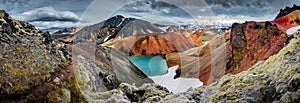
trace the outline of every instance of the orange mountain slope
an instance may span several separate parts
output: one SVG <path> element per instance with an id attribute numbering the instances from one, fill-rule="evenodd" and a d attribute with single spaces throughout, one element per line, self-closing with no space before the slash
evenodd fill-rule
<path id="1" fill-rule="evenodd" d="M 283 30 L 284 31 L 285 31 L 290 28 L 293 27 L 300 25 L 300 10 L 296 10 L 292 12 L 287 15 L 281 17 L 276 19 L 273 21 L 271 21 L 272 23 L 277 25 L 279 29 Z"/>

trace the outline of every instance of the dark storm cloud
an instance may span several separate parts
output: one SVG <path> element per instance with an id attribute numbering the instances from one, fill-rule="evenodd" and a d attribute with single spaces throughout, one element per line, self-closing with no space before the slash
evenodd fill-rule
<path id="1" fill-rule="evenodd" d="M 200 2 L 193 0 L 139 0 L 129 3 L 120 9 L 120 11 L 132 13 L 147 13 L 159 15 L 167 16 L 184 17 L 191 18 L 191 15 L 187 12 L 190 12 L 194 10 L 192 9 L 197 9 L 200 13 L 201 7 L 202 6 L 198 4 L 196 4 Z M 203 2 L 202 4 L 204 4 Z"/>
<path id="2" fill-rule="evenodd" d="M 131 3 L 130 3 L 127 5 L 126 5 L 122 8 L 119 10 L 130 12 L 153 12 L 151 11 L 155 10 L 159 11 L 163 9 L 173 10 L 171 9 L 176 9 L 177 7 L 168 3 L 163 2 L 159 1 L 151 0 L 141 0 L 143 1 L 138 1 Z"/>
<path id="3" fill-rule="evenodd" d="M 214 12 L 218 15 L 218 14 L 233 15 L 240 15 L 253 16 L 257 17 L 269 15 L 276 15 L 279 11 L 281 8 L 285 8 L 285 6 L 291 6 L 294 4 L 300 4 L 298 0 L 296 3 L 296 0 L 205 0 L 206 2 Z"/>
<path id="4" fill-rule="evenodd" d="M 26 12 L 26 11 L 38 8 L 51 6 L 57 10 L 62 11 L 70 11 L 74 12 L 78 14 L 81 14 L 85 9 L 93 0 L 0 0 L 0 9 L 4 9 L 5 10 L 9 13 L 13 13 L 11 14 Z"/>
<path id="5" fill-rule="evenodd" d="M 26 21 L 31 23 L 38 27 L 38 28 L 43 29 L 57 27 L 72 27 L 76 26 L 77 21 L 78 22 L 81 15 L 89 5 L 92 1 L 93 0 L 0 0 L 0 9 L 4 10 L 8 13 L 14 18 L 20 20 Z"/>
<path id="6" fill-rule="evenodd" d="M 0 0 L 0 9 L 3 9 L 15 18 L 23 20 L 28 21 L 37 25 L 45 27 L 59 26 L 63 27 L 66 26 L 73 26 L 78 20 L 83 18 L 84 19 L 79 21 L 91 22 L 96 23 L 105 19 L 109 18 L 114 13 L 122 10 L 124 14 L 128 14 L 146 17 L 151 14 L 160 17 L 178 17 L 183 18 L 191 15 L 192 17 L 203 16 L 223 15 L 230 16 L 250 16 L 261 17 L 271 15 L 277 16 L 276 15 L 280 9 L 286 6 L 291 6 L 295 3 L 299 5 L 300 4 L 299 0 Z M 40 12 L 36 11 L 46 7 L 53 8 Z M 93 2 L 93 6 L 89 8 L 89 9 L 86 13 L 85 9 Z M 123 6 L 130 3 L 130 6 Z M 118 8 L 122 8 L 121 10 Z"/>
<path id="7" fill-rule="evenodd" d="M 263 8 L 272 6 L 276 6 L 283 5 L 289 2 L 285 1 L 286 0 L 205 0 L 208 5 L 220 5 L 225 8 L 230 8 L 238 6 L 249 7 L 259 8 Z M 277 4 L 278 5 L 273 5 L 273 4 Z"/>
<path id="8" fill-rule="evenodd" d="M 18 14 L 11 15 L 17 19 L 18 19 L 29 22 L 40 21 L 60 21 L 73 22 L 77 22 L 79 21 L 79 17 L 74 13 L 70 11 L 58 11 L 51 7 L 42 7 L 44 8 L 39 8 L 31 10 Z"/>
<path id="9" fill-rule="evenodd" d="M 286 6 L 292 6 L 292 4 L 297 3 L 295 4 L 300 4 L 300 3 L 295 0 L 241 0 L 138 0 L 133 3 L 127 6 L 124 10 L 126 10 L 129 12 L 154 12 L 151 10 L 161 11 L 162 14 L 168 15 L 177 14 L 173 16 L 177 16 L 179 14 L 177 8 L 178 10 L 178 7 L 185 10 L 186 11 L 191 14 L 204 15 L 208 14 L 208 12 L 212 12 L 217 15 L 223 15 L 221 14 L 237 16 L 236 15 L 254 16 L 256 17 L 268 15 L 276 15 L 280 9 L 285 7 Z M 205 13 L 200 13 L 203 12 Z"/>

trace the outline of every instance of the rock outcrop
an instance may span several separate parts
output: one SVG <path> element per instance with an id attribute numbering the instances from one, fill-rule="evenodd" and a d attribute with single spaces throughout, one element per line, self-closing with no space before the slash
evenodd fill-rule
<path id="1" fill-rule="evenodd" d="M 95 96 L 96 100 L 89 102 L 118 102 L 122 103 L 141 102 L 152 102 L 161 101 L 159 100 L 166 96 L 172 94 L 172 93 L 168 91 L 165 87 L 160 86 L 156 84 L 143 84 L 143 85 L 139 87 L 133 86 L 129 84 L 125 83 L 122 83 L 118 88 L 108 91 L 95 94 Z"/>
<path id="2" fill-rule="evenodd" d="M 23 21 L 15 20 L 9 16 L 6 12 L 1 10 L 0 13 L 0 49 L 1 47 L 0 56 L 0 101 L 23 102 L 44 101 L 53 97 L 52 93 L 58 93 L 55 95 L 59 95 L 58 92 L 64 90 L 62 85 L 66 84 L 68 83 L 61 83 L 59 82 L 69 74 L 65 71 L 69 70 L 66 68 L 69 63 L 70 55 L 63 44 L 59 44 L 52 41 L 49 34 L 36 29 L 34 26 Z M 61 94 L 66 95 L 75 93 L 76 91 L 72 92 L 68 91 Z M 80 98 L 78 97 L 74 96 L 74 98 Z"/>
<path id="3" fill-rule="evenodd" d="M 227 64 L 227 68 L 226 73 L 232 73 L 234 74 L 239 73 L 248 69 L 258 62 L 258 61 L 265 60 L 270 56 L 279 52 L 284 46 L 287 38 L 287 34 L 277 28 L 276 25 L 273 25 L 269 22 L 246 22 L 248 23 L 240 24 L 233 24 L 231 32 L 230 46 L 231 46 L 230 54 L 228 54 L 229 58 L 228 57 L 229 60 Z"/>
<path id="4" fill-rule="evenodd" d="M 74 80 L 75 85 L 79 88 L 80 93 L 82 94 L 84 99 L 88 102 L 98 101 L 99 93 L 114 89 L 118 87 L 122 83 L 128 83 L 133 85 L 140 86 L 144 83 L 152 83 L 154 82 L 150 79 L 141 71 L 130 62 L 129 62 L 128 58 L 121 53 L 111 48 L 106 47 L 96 46 L 91 43 L 85 42 L 87 43 L 80 43 L 72 46 L 73 50 L 73 56 L 72 58 L 73 62 Z"/>

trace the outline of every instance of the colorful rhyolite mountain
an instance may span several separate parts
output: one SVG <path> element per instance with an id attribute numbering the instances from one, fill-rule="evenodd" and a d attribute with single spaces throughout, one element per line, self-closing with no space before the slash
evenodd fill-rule
<path id="1" fill-rule="evenodd" d="M 287 7 L 283 10 L 281 9 L 279 14 L 277 16 L 275 20 L 270 22 L 272 22 L 272 23 L 277 25 L 279 29 L 283 30 L 284 31 L 292 27 L 300 25 L 300 6 L 293 5 L 295 6 L 291 7 L 293 8 Z"/>
<path id="2" fill-rule="evenodd" d="M 280 29 L 285 31 L 286 30 L 292 27 L 300 25 L 300 15 L 299 17 L 300 13 L 300 10 L 296 10 L 291 13 L 285 16 L 279 18 L 271 22 L 274 24 L 278 25 L 278 26 Z"/>
<path id="3" fill-rule="evenodd" d="M 115 49 L 119 50 L 125 53 L 125 54 L 129 54 L 134 56 L 147 55 L 164 55 L 173 52 L 184 51 L 189 49 L 195 47 L 191 40 L 183 35 L 175 32 L 170 32 L 168 33 L 154 33 L 143 35 L 136 35 L 125 38 L 124 39 L 116 40 L 114 45 Z"/>

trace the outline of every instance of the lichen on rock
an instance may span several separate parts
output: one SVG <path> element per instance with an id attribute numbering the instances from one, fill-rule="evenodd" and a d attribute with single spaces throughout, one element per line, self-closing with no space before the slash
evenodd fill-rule
<path id="1" fill-rule="evenodd" d="M 0 11 L 0 26 L 1 24 L 0 33 L 0 49 L 1 47 L 0 56 L 0 64 L 1 68 L 0 81 L 0 95 L 1 95 L 0 99 L 5 101 L 26 102 L 41 100 L 45 101 L 47 97 L 45 96 L 48 92 L 56 90 L 56 86 L 60 86 L 53 83 L 53 79 L 58 75 L 62 75 L 61 70 L 65 69 L 66 65 L 68 65 L 68 53 L 63 50 L 65 50 L 64 46 L 57 47 L 58 44 L 54 42 L 51 42 L 51 39 L 47 38 L 48 33 L 45 33 L 35 28 L 34 26 L 23 21 L 19 21 L 12 18 L 4 11 Z M 19 97 L 19 99 L 14 99 L 15 97 Z"/>

